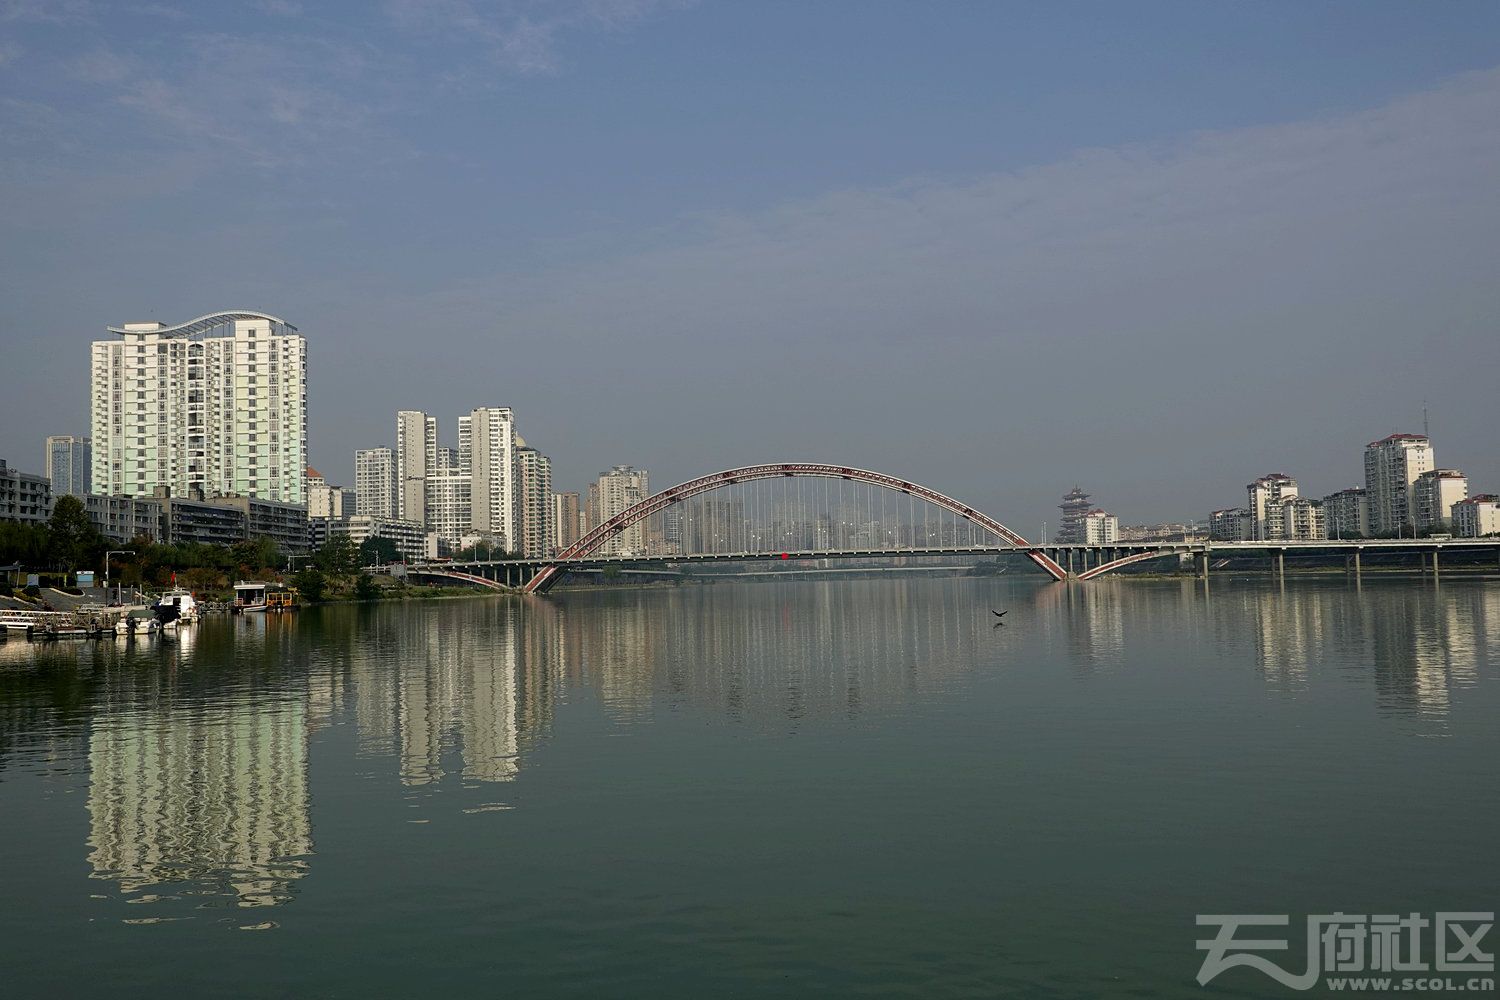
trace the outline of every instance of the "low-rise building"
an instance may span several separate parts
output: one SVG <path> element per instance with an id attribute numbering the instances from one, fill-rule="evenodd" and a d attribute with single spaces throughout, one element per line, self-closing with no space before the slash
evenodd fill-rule
<path id="1" fill-rule="evenodd" d="M 389 539 L 395 544 L 397 552 L 404 560 L 413 561 L 423 558 L 425 550 L 425 531 L 421 523 L 396 519 L 377 518 L 369 515 L 355 515 L 342 520 L 328 520 L 326 526 L 329 534 L 345 534 L 356 547 L 373 537 Z"/>
<path id="2" fill-rule="evenodd" d="M 1324 496 L 1322 503 L 1325 520 L 1326 537 L 1336 539 L 1346 539 L 1366 537 L 1370 532 L 1369 504 L 1367 490 L 1362 487 L 1352 487 Z"/>
<path id="3" fill-rule="evenodd" d="M 1453 529 L 1455 534 L 1461 537 L 1475 538 L 1496 535 L 1500 535 L 1500 496 L 1492 494 L 1477 494 L 1454 503 L 1452 509 Z"/>
<path id="4" fill-rule="evenodd" d="M 1180 523 L 1164 523 L 1160 524 L 1120 526 L 1119 533 L 1119 541 L 1143 541 L 1188 542 L 1201 537 L 1202 532 L 1199 525 Z"/>
<path id="5" fill-rule="evenodd" d="M 195 488 L 189 497 L 171 497 L 166 487 L 158 486 L 154 495 L 162 504 L 160 540 L 168 545 L 197 544 L 230 545 L 248 538 L 246 513 L 238 508 L 207 501 Z"/>
<path id="6" fill-rule="evenodd" d="M 162 500 L 152 498 L 90 494 L 82 498 L 88 518 L 101 535 L 113 542 L 128 543 L 141 538 L 154 542 L 161 541 L 163 506 Z"/>
<path id="7" fill-rule="evenodd" d="M 1424 472 L 1417 476 L 1412 485 L 1412 493 L 1415 510 L 1415 526 L 1417 531 L 1443 531 L 1452 529 L 1452 507 L 1467 497 L 1467 479 L 1460 470 L 1439 468 Z"/>
<path id="8" fill-rule="evenodd" d="M 171 496 L 166 487 L 157 487 L 151 498 L 97 498 L 92 505 L 97 514 L 96 525 L 113 523 L 112 531 L 121 531 L 127 520 L 134 520 L 138 527 L 150 516 L 153 506 L 159 511 L 157 540 L 166 544 L 199 544 L 228 545 L 264 537 L 272 540 L 285 552 L 305 551 L 308 546 L 306 505 L 244 496 L 206 497 L 194 487 L 185 497 Z"/>
<path id="9" fill-rule="evenodd" d="M 307 506 L 253 497 L 214 497 L 206 501 L 209 505 L 236 510 L 242 513 L 245 519 L 243 539 L 270 538 L 285 552 L 300 552 L 308 549 Z"/>
<path id="10" fill-rule="evenodd" d="M 1210 512 L 1209 520 L 1209 536 L 1211 540 L 1226 541 L 1248 540 L 1252 537 L 1253 527 L 1253 519 L 1250 511 L 1245 508 L 1229 508 Z"/>
<path id="11" fill-rule="evenodd" d="M 45 476 L 21 472 L 0 459 L 0 521 L 7 521 L 36 524 L 45 524 L 51 516 L 52 494 L 50 482 Z"/>

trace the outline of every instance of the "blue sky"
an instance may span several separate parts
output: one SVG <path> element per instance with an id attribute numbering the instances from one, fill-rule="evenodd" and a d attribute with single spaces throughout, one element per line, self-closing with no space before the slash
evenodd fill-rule
<path id="1" fill-rule="evenodd" d="M 1500 208 L 1500 6 L 1493 3 L 657 3 L 641 0 L 154 3 L 0 0 L 0 340 L 9 387 L 0 414 L 0 457 L 39 468 L 43 434 L 85 430 L 87 344 L 109 324 L 152 318 L 174 322 L 221 307 L 263 308 L 300 326 L 312 345 L 312 461 L 336 480 L 351 481 L 353 448 L 389 442 L 396 408 L 437 412 L 446 438 L 470 406 L 514 405 L 526 438 L 554 456 L 560 488 L 620 461 L 647 467 L 662 485 L 717 468 L 784 457 L 853 462 L 919 479 L 1035 531 L 1075 480 L 1129 522 L 1194 516 L 1239 502 L 1245 481 L 1284 470 L 1318 493 L 1358 482 L 1364 442 L 1417 424 L 1427 399 L 1440 463 L 1464 467 L 1474 489 L 1500 490 L 1494 431 Z"/>

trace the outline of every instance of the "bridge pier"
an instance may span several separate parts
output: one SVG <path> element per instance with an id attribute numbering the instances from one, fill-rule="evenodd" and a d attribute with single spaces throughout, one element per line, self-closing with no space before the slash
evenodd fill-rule
<path id="1" fill-rule="evenodd" d="M 1284 582 L 1285 572 L 1284 560 L 1285 556 L 1285 549 L 1276 549 L 1276 571 L 1278 578 Z"/>

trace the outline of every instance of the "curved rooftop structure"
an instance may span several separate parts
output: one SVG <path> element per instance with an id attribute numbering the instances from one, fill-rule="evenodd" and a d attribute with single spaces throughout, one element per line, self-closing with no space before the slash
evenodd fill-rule
<path id="1" fill-rule="evenodd" d="M 264 319 L 295 333 L 297 328 L 278 317 L 256 311 L 244 310 L 229 310 L 207 314 L 174 326 L 164 326 L 158 323 L 126 324 L 120 327 L 106 327 L 110 333 L 120 334 L 149 332 L 160 335 L 190 337 L 201 335 L 235 320 Z"/>

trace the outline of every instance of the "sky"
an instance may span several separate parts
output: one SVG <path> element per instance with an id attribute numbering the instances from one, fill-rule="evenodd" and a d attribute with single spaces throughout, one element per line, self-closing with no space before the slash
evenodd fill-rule
<path id="1" fill-rule="evenodd" d="M 820 461 L 874 468 L 954 495 L 1032 534 L 1075 482 L 1127 524 L 1195 518 L 1244 502 L 1244 484 L 1269 471 L 1290 473 L 1314 496 L 1362 482 L 1362 446 L 1393 431 L 1421 431 L 1425 401 L 1438 464 L 1464 469 L 1472 492 L 1500 492 L 1500 4 L 1485 2 L 991 3 L 675 0 L 248 0 L 244 3 L 0 0 L 0 458 L 40 472 L 45 434 L 88 432 L 88 344 L 122 322 L 177 322 L 220 309 L 261 309 L 295 324 L 309 341 L 309 459 L 335 483 L 352 486 L 354 449 L 393 443 L 396 409 L 434 412 L 445 444 L 456 443 L 456 417 L 476 406 L 513 406 L 521 435 L 553 458 L 555 488 L 576 489 L 614 463 L 645 467 L 659 487 L 721 469 L 769 461 Z"/>

